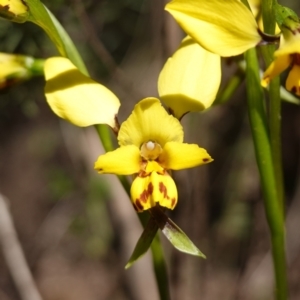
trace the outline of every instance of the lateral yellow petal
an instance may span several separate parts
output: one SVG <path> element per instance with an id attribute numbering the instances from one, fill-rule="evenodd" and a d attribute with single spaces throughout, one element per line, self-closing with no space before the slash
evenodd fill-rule
<path id="1" fill-rule="evenodd" d="M 139 153 L 139 149 L 136 146 L 131 145 L 127 146 L 121 147 L 113 151 L 108 152 L 100 156 L 95 163 L 94 168 L 96 170 L 100 173 L 108 173 L 120 175 L 130 175 L 139 172 L 140 168 L 141 158 Z"/>
<path id="2" fill-rule="evenodd" d="M 178 170 L 183 169 L 194 167 L 214 161 L 204 148 L 200 148 L 197 144 L 191 144 L 172 142 L 168 142 L 165 146 L 161 155 L 159 158 L 159 163 L 166 169 Z"/>
<path id="3" fill-rule="evenodd" d="M 286 89 L 294 93 L 298 96 L 300 96 L 300 66 L 296 64 L 295 63 L 290 71 L 286 81 Z"/>
<path id="4" fill-rule="evenodd" d="M 258 27 L 253 15 L 247 7 L 239 0 L 188 0 L 174 0 L 166 5 L 166 10 L 169 11 L 186 33 L 199 43 L 202 47 L 211 52 L 224 56 L 232 56 L 240 54 L 255 46 L 260 42 L 261 38 L 258 32 Z"/>
<path id="5" fill-rule="evenodd" d="M 221 77 L 221 65 L 220 56 L 207 51 L 203 48 L 190 37 L 186 37 L 182 42 L 179 48 L 172 57 L 168 59 L 161 72 L 158 81 L 158 91 L 161 99 L 178 119 L 188 112 L 192 112 L 201 111 L 211 106 L 214 101 L 220 85 Z"/>
<path id="6" fill-rule="evenodd" d="M 132 113 L 127 120 L 123 122 L 120 128 L 118 139 L 120 146 L 129 145 L 135 145 L 140 148 L 143 143 L 150 141 L 157 142 L 162 147 L 169 141 L 183 142 L 183 130 L 179 121 L 174 117 L 168 114 L 161 104 L 159 100 L 155 98 L 145 98 L 135 105 L 135 107 Z"/>
<path id="7" fill-rule="evenodd" d="M 174 181 L 170 175 L 166 172 L 162 175 L 155 172 L 154 171 L 151 175 L 151 181 L 154 187 L 153 192 L 153 197 L 154 201 L 159 203 L 159 205 L 165 207 L 169 209 L 174 209 L 177 203 L 178 199 L 178 197 L 177 188 Z"/>
<path id="8" fill-rule="evenodd" d="M 54 57 L 49 59 L 45 63 L 45 70 L 46 86 L 45 90 L 47 101 L 53 111 L 60 117 L 78 126 L 83 127 L 98 124 L 106 124 L 114 128 L 115 126 L 115 120 L 120 104 L 118 98 L 108 89 L 104 86 L 95 82 L 90 78 L 82 74 L 72 63 L 69 59 L 61 57 Z"/>
<path id="9" fill-rule="evenodd" d="M 261 81 L 261 85 L 264 87 L 266 87 L 273 78 L 278 75 L 286 69 L 290 64 L 292 60 L 292 58 L 288 55 L 285 55 L 277 57 L 275 59 L 270 65 L 264 73 Z"/>

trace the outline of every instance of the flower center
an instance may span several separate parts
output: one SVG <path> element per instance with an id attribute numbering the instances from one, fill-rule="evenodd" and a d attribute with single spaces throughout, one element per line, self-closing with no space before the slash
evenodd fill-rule
<path id="1" fill-rule="evenodd" d="M 148 160 L 156 160 L 162 152 L 162 148 L 159 144 L 154 141 L 149 141 L 147 142 L 142 144 L 140 151 L 141 156 L 145 159 Z"/>

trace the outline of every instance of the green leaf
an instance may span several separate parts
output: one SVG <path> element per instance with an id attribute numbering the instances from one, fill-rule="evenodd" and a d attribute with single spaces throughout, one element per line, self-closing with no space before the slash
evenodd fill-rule
<path id="1" fill-rule="evenodd" d="M 166 237 L 176 249 L 182 252 L 192 255 L 198 256 L 203 258 L 207 258 L 193 243 L 189 238 L 171 219 L 165 215 L 163 211 L 159 207 L 155 207 L 150 210 L 151 214 Z"/>
<path id="2" fill-rule="evenodd" d="M 135 262 L 145 254 L 150 247 L 153 240 L 159 228 L 154 218 L 152 217 L 151 216 L 141 236 L 138 241 L 132 254 L 128 262 L 125 267 L 125 269 L 127 269 L 131 267 Z"/>

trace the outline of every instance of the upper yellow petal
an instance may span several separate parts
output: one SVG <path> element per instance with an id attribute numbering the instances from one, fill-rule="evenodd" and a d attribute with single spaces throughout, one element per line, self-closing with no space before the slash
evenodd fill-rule
<path id="1" fill-rule="evenodd" d="M 300 66 L 296 64 L 295 63 L 290 71 L 286 81 L 286 89 L 294 93 L 298 96 L 300 96 Z"/>
<path id="2" fill-rule="evenodd" d="M 45 64 L 45 71 L 46 85 L 45 92 L 48 103 L 54 112 L 60 117 L 78 126 L 83 127 L 98 124 L 106 124 L 114 128 L 115 126 L 115 120 L 120 104 L 118 98 L 108 89 L 104 86 L 95 82 L 90 78 L 84 75 L 73 65 L 69 59 L 61 57 L 54 57 L 47 60 Z"/>
<path id="3" fill-rule="evenodd" d="M 266 87 L 273 78 L 278 75 L 286 69 L 290 64 L 292 60 L 290 56 L 288 55 L 285 55 L 277 57 L 275 59 L 270 65 L 264 73 L 261 81 L 261 85 L 264 87 Z"/>
<path id="4" fill-rule="evenodd" d="M 100 156 L 95 163 L 94 169 L 95 169 L 100 173 L 108 173 L 120 175 L 130 175 L 139 172 L 141 164 L 141 159 L 139 151 L 137 147 L 133 145 L 121 147 L 113 151 L 108 152 Z"/>
<path id="5" fill-rule="evenodd" d="M 172 57 L 168 59 L 160 74 L 158 82 L 158 91 L 161 99 L 168 107 L 176 117 L 180 119 L 186 112 L 201 111 L 211 106 L 215 98 L 218 91 L 221 79 L 221 69 L 220 56 L 207 51 L 203 48 L 190 37 L 186 37 L 182 42 L 179 48 Z"/>
<path id="6" fill-rule="evenodd" d="M 135 105 L 135 107 L 132 113 L 127 120 L 123 122 L 120 128 L 118 139 L 120 146 L 129 145 L 136 145 L 139 149 L 142 144 L 148 141 L 153 141 L 158 143 L 162 147 L 169 141 L 183 142 L 183 131 L 180 122 L 174 117 L 168 114 L 161 104 L 159 100 L 155 98 L 145 98 Z"/>
<path id="7" fill-rule="evenodd" d="M 202 47 L 211 52 L 224 56 L 232 56 L 240 54 L 255 46 L 260 42 L 261 38 L 258 32 L 258 27 L 253 15 L 247 7 L 239 0 L 178 0 L 174 0 L 166 5 L 166 10 L 170 12 L 185 32 L 198 42 Z"/>
<path id="8" fill-rule="evenodd" d="M 191 144 L 172 142 L 168 142 L 165 146 L 161 155 L 159 158 L 159 163 L 166 169 L 170 169 L 177 170 L 195 167 L 213 161 L 211 157 L 204 148 L 200 148 L 197 144 Z"/>

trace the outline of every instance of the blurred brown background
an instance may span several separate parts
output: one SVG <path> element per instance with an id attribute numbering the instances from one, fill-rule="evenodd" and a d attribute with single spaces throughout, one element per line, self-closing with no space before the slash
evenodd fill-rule
<path id="1" fill-rule="evenodd" d="M 39 291 L 43 300 L 100 300 L 105 299 L 156 300 L 158 295 L 149 254 L 125 272 L 124 267 L 142 230 L 131 204 L 114 176 L 97 174 L 93 169 L 94 161 L 103 151 L 93 128 L 79 129 L 59 119 L 50 111 L 43 94 L 44 78 L 38 78 L 0 92 L 0 193 L 7 198 L 16 230 Z M 196 143 L 207 149 L 215 160 L 212 164 L 174 173 L 179 191 L 179 204 L 169 215 L 207 256 L 205 260 L 179 253 L 162 237 L 163 246 L 168 267 L 171 295 L 173 300 L 192 299 L 214 300 L 221 299 L 272 299 L 273 278 L 269 234 L 265 217 L 246 108 L 244 81 L 228 103 L 214 107 L 206 112 L 189 114 L 183 120 L 186 141 Z M 175 51 L 184 35 L 177 25 L 163 9 L 165 2 L 157 0 L 62 1 L 58 0 L 44 2 L 66 28 L 82 55 L 93 78 L 109 87 L 121 100 L 120 121 L 126 119 L 137 102 L 144 97 L 157 96 L 157 77 L 166 59 Z M 286 193 L 288 272 L 290 299 L 300 299 L 300 197 L 299 174 L 300 108 L 295 105 L 283 103 L 282 119 L 283 157 Z M 42 30 L 32 24 L 15 24 L 0 20 L 0 51 L 26 54 L 41 58 L 57 55 L 56 51 Z M 0 250 L 0 300 L 17 300 L 22 299 Z M 223 86 L 237 68 L 232 61 L 223 60 Z M 300 16 L 300 8 L 297 0 L 280 4 L 290 5 Z"/>

